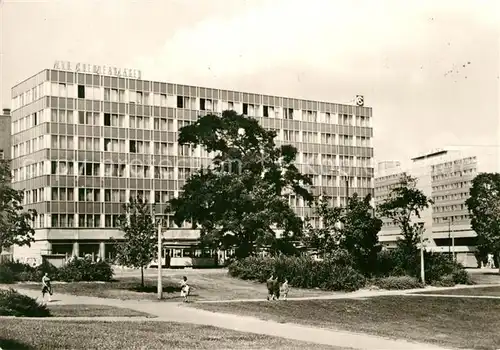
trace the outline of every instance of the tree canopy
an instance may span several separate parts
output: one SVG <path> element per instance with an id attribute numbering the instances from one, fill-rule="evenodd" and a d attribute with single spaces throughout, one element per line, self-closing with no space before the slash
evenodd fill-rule
<path id="1" fill-rule="evenodd" d="M 417 188 L 417 179 L 414 178 L 407 174 L 404 174 L 397 185 L 391 189 L 389 196 L 383 203 L 378 206 L 380 216 L 388 218 L 400 228 L 403 239 L 397 243 L 404 246 L 407 250 L 410 253 L 416 250 L 422 231 L 421 223 L 413 219 L 420 219 L 420 213 L 427 208 L 433 203 L 431 199 L 426 196 L 421 190 Z"/>
<path id="2" fill-rule="evenodd" d="M 131 198 L 129 203 L 123 204 L 124 212 L 119 218 L 118 223 L 120 230 L 124 232 L 123 241 L 117 242 L 117 257 L 121 264 L 130 267 L 141 269 L 141 286 L 144 287 L 144 278 L 143 269 L 152 261 L 157 257 L 157 230 L 154 218 L 155 218 L 148 205 L 148 203 L 140 198 Z"/>
<path id="3" fill-rule="evenodd" d="M 472 186 L 470 190 L 470 197 L 465 201 L 471 216 L 471 226 L 478 236 L 478 240 L 479 248 L 493 254 L 500 256 L 500 173 L 481 173 L 474 178 L 472 182 Z"/>
<path id="4" fill-rule="evenodd" d="M 381 249 L 378 239 L 378 234 L 382 226 L 381 220 L 373 215 L 373 209 L 371 205 L 371 196 L 368 194 L 365 198 L 361 198 L 355 193 L 348 201 L 348 205 L 344 208 L 331 206 L 329 202 L 323 198 L 318 201 L 315 207 L 315 214 L 321 218 L 322 223 L 322 227 L 318 228 L 313 228 L 308 220 L 304 242 L 306 246 L 313 249 L 323 257 L 327 257 L 331 254 L 336 252 L 340 249 L 348 252 L 354 260 L 354 262 L 363 273 L 370 274 L 376 266 L 377 254 Z"/>
<path id="5" fill-rule="evenodd" d="M 174 215 L 174 221 L 178 226 L 187 220 L 200 229 L 203 240 L 217 246 L 236 245 L 236 255 L 241 258 L 253 254 L 256 246 L 272 245 L 276 238 L 275 229 L 282 230 L 284 238 L 299 237 L 302 232 L 302 221 L 289 206 L 288 195 L 295 194 L 302 197 L 307 201 L 311 201 L 312 197 L 307 187 L 311 182 L 307 176 L 302 175 L 294 163 L 297 153 L 297 149 L 290 145 L 277 146 L 274 141 L 276 132 L 265 130 L 255 119 L 230 111 L 224 111 L 221 116 L 213 114 L 202 116 L 193 124 L 181 128 L 178 141 L 180 145 L 188 145 L 201 148 L 214 155 L 210 167 L 201 169 L 188 178 L 178 198 L 171 199 L 169 209 Z"/>
<path id="6" fill-rule="evenodd" d="M 23 191 L 12 188 L 11 183 L 11 174 L 9 161 L 0 159 L 0 253 L 3 248 L 15 245 L 22 246 L 31 244 L 34 240 L 34 236 L 35 232 L 32 225 L 33 221 L 37 214 L 35 210 L 29 210 L 25 211 L 22 205 L 24 196 Z"/>

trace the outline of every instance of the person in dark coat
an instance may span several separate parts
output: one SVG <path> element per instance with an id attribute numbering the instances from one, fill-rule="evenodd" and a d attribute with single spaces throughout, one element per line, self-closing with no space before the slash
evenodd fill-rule
<path id="1" fill-rule="evenodd" d="M 266 286 L 268 291 L 267 300 L 274 300 L 275 298 L 275 281 L 276 281 L 273 277 L 273 275 L 271 275 L 269 279 L 266 282 Z"/>

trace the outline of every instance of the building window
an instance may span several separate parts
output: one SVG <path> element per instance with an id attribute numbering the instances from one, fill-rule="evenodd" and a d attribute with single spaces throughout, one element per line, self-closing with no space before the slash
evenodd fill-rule
<path id="1" fill-rule="evenodd" d="M 177 96 L 177 108 L 184 108 L 184 97 L 182 96 Z"/>
<path id="2" fill-rule="evenodd" d="M 78 85 L 78 98 L 80 98 L 84 99 L 85 97 L 85 86 L 81 85 Z"/>
<path id="3" fill-rule="evenodd" d="M 293 108 L 283 108 L 284 116 L 285 119 L 294 119 L 293 112 Z"/>

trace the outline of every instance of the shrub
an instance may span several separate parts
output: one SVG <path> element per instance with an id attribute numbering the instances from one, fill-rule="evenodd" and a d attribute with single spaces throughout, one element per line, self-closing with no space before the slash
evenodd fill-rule
<path id="1" fill-rule="evenodd" d="M 351 291 L 359 289 L 365 285 L 365 278 L 353 267 L 349 264 L 343 255 L 335 257 L 330 257 L 322 261 L 316 261 L 308 256 L 302 256 L 296 257 L 290 256 L 268 257 L 250 257 L 240 260 L 234 261 L 229 267 L 229 275 L 247 280 L 255 280 L 261 282 L 265 282 L 272 274 L 281 281 L 287 278 L 291 286 L 302 288 L 319 288 L 327 290 L 338 290 Z"/>
<path id="2" fill-rule="evenodd" d="M 113 277 L 113 271 L 111 265 L 107 262 L 103 261 L 99 262 L 92 262 L 92 260 L 84 258 L 85 259 L 74 259 L 70 261 L 62 267 L 58 269 L 57 274 L 58 279 L 65 282 L 86 281 L 111 281 Z"/>
<path id="3" fill-rule="evenodd" d="M 11 268 L 6 264 L 0 264 L 0 283 L 9 284 L 15 283 L 16 281 L 15 275 Z"/>
<path id="4" fill-rule="evenodd" d="M 452 273 L 451 275 L 454 283 L 456 284 L 460 284 L 471 285 L 473 284 L 471 277 L 467 271 L 465 269 L 461 268 L 455 268 Z"/>
<path id="5" fill-rule="evenodd" d="M 455 284 L 454 279 L 452 274 L 447 274 L 449 275 L 442 276 L 440 280 L 433 282 L 433 285 L 439 287 L 451 287 L 455 286 Z"/>
<path id="6" fill-rule="evenodd" d="M 19 293 L 13 289 L 8 290 L 0 290 L 0 315 L 3 316 L 30 317 L 46 317 L 50 316 L 50 312 L 46 306 L 40 304 L 34 299 Z"/>
<path id="7" fill-rule="evenodd" d="M 381 278 L 373 280 L 373 284 L 382 289 L 391 290 L 400 290 L 421 288 L 422 284 L 417 278 L 409 276 L 390 276 L 388 277 Z"/>
<path id="8" fill-rule="evenodd" d="M 379 253 L 378 260 L 378 275 L 382 277 L 391 276 L 411 276 L 416 278 L 420 278 L 420 254 L 419 250 L 408 253 L 405 249 L 399 247 L 389 251 L 383 251 Z M 456 283 L 466 283 L 470 284 L 470 277 L 462 265 L 454 261 L 447 255 L 439 253 L 425 252 L 424 258 L 425 278 L 427 284 L 434 284 L 442 280 L 443 277 L 449 275 L 456 275 Z"/>

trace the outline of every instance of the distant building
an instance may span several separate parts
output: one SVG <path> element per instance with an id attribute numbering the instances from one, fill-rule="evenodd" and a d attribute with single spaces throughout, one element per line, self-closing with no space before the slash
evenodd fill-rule
<path id="1" fill-rule="evenodd" d="M 465 202 L 469 195 L 471 184 L 475 176 L 482 172 L 498 172 L 499 166 L 498 149 L 475 148 L 473 149 L 439 150 L 412 158 L 412 164 L 407 168 L 398 167 L 383 169 L 378 168 L 375 177 L 375 205 L 380 204 L 387 198 L 392 188 L 398 184 L 402 175 L 407 174 L 417 179 L 417 186 L 427 196 L 433 199 L 434 203 L 429 209 L 422 212 L 419 221 L 423 223 L 425 230 L 424 237 L 428 239 L 427 248 L 432 251 L 446 253 L 455 253 L 458 261 L 469 267 L 477 267 L 474 255 L 477 235 L 471 228 L 469 214 Z M 387 219 L 383 218 L 384 224 L 379 236 L 380 242 L 389 247 L 393 247 L 400 236 L 400 229 Z"/>
<path id="2" fill-rule="evenodd" d="M 10 109 L 4 108 L 2 114 L 0 114 L 0 159 L 11 159 L 11 120 Z"/>

